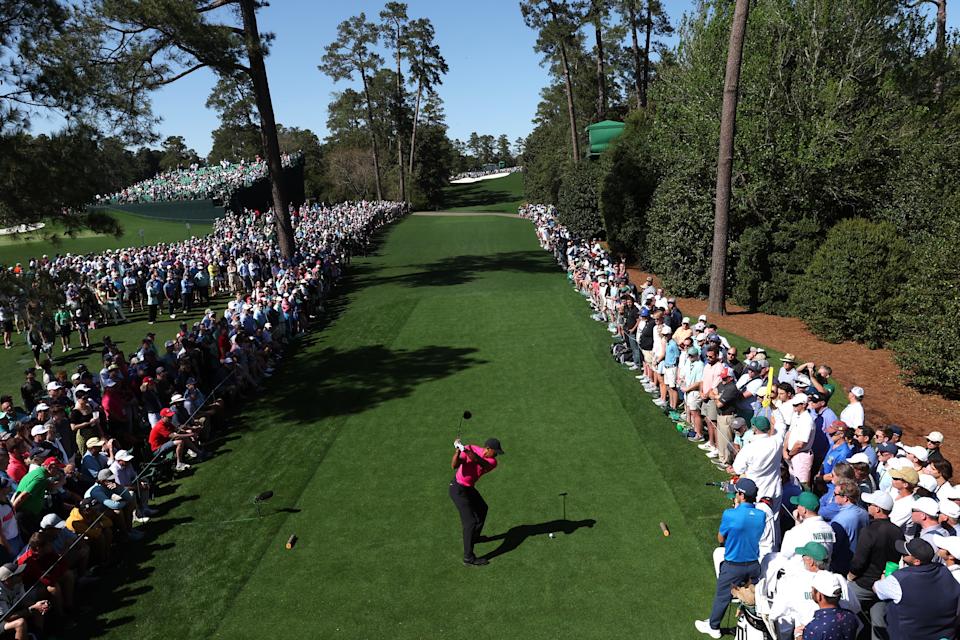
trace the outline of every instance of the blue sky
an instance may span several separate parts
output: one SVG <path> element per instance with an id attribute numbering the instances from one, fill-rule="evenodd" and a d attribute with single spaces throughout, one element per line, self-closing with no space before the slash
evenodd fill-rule
<path id="1" fill-rule="evenodd" d="M 441 88 L 451 137 L 465 139 L 472 131 L 495 135 L 506 133 L 511 141 L 530 132 L 540 90 L 546 82 L 546 73 L 532 49 L 536 35 L 523 24 L 518 0 L 408 0 L 410 17 L 429 17 L 435 26 L 438 42 L 450 69 Z M 335 38 L 337 23 L 364 10 L 369 18 L 375 20 L 385 1 L 275 0 L 259 13 L 260 29 L 277 35 L 266 62 L 277 121 L 283 125 L 309 128 L 322 137 L 326 136 L 326 107 L 333 92 L 351 85 L 344 83 L 335 84 L 317 69 L 325 46 Z M 210 132 L 218 126 L 216 114 L 203 106 L 215 81 L 213 74 L 202 70 L 154 93 L 154 110 L 164 119 L 159 128 L 161 136 L 183 135 L 189 145 L 205 156 L 211 147 Z M 694 0 L 664 0 L 673 24 L 694 5 Z M 34 120 L 39 132 L 60 126 L 56 120 Z M 954 27 L 957 23 L 955 10 L 949 20 Z"/>

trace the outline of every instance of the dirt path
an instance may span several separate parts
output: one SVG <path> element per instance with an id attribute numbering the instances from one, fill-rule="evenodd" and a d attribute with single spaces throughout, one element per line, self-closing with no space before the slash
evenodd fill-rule
<path id="1" fill-rule="evenodd" d="M 482 216 L 492 216 L 512 218 L 520 218 L 520 215 L 498 212 L 483 212 L 461 211 L 456 212 L 434 211 L 424 211 L 420 212 L 415 212 L 411 215 L 418 216 L 457 216 L 461 217 Z"/>
<path id="2" fill-rule="evenodd" d="M 960 461 L 960 404 L 932 394 L 922 394 L 900 382 L 892 352 L 885 349 L 872 350 L 855 343 L 830 344 L 815 337 L 801 320 L 794 318 L 747 312 L 728 303 L 728 315 L 720 317 L 710 316 L 710 320 L 720 327 L 757 343 L 785 352 L 792 352 L 805 359 L 830 365 L 833 370 L 833 377 L 845 387 L 862 386 L 866 392 L 864 406 L 868 424 L 874 427 L 894 423 L 904 427 L 906 441 L 910 444 L 925 444 L 923 437 L 935 429 L 945 434 L 944 454 L 952 461 Z M 678 298 L 678 305 L 685 315 L 693 318 L 706 312 L 706 300 Z M 631 281 L 642 283 L 648 274 L 634 269 L 629 269 Z M 654 276 L 659 287 L 660 281 Z"/>

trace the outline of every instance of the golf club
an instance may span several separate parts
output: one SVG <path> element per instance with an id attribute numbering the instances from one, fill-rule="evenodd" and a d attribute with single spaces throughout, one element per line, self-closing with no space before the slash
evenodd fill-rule
<path id="1" fill-rule="evenodd" d="M 472 414 L 469 410 L 465 410 L 462 415 L 458 425 L 457 440 L 461 439 L 462 431 L 462 425 L 464 420 L 469 420 L 472 418 Z"/>

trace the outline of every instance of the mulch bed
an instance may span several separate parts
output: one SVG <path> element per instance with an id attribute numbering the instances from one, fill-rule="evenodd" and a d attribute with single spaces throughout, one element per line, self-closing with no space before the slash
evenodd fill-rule
<path id="1" fill-rule="evenodd" d="M 797 354 L 805 360 L 829 365 L 833 370 L 833 377 L 847 389 L 859 385 L 867 391 L 863 402 L 868 425 L 876 427 L 897 423 L 904 428 L 904 440 L 909 444 L 925 445 L 924 438 L 930 431 L 937 430 L 945 434 L 944 455 L 952 461 L 960 461 L 960 403 L 932 394 L 924 394 L 904 384 L 899 377 L 899 369 L 894 361 L 892 352 L 886 349 L 872 350 L 863 345 L 855 343 L 832 344 L 817 338 L 800 319 L 751 312 L 727 303 L 728 315 L 719 317 L 708 313 L 709 320 L 719 327 L 767 347 Z M 693 318 L 707 311 L 707 300 L 677 298 L 678 305 L 684 314 Z M 642 283 L 649 273 L 629 268 L 630 281 Z M 661 286 L 658 278 L 654 275 L 656 285 Z"/>

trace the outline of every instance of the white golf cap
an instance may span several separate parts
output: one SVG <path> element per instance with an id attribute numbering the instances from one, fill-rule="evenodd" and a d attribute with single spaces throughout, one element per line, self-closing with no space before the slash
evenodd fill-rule
<path id="1" fill-rule="evenodd" d="M 698 321 L 705 321 L 707 320 L 707 316 L 704 314 L 702 314 L 698 316 Z"/>
<path id="2" fill-rule="evenodd" d="M 888 512 L 892 510 L 894 505 L 892 496 L 886 491 L 879 490 L 874 492 L 862 494 L 861 498 L 865 504 L 872 504 L 883 510 Z"/>
<path id="3" fill-rule="evenodd" d="M 683 316 L 681 323 L 684 324 L 689 324 L 690 322 L 690 318 L 685 316 L 684 318 Z"/>
<path id="4" fill-rule="evenodd" d="M 904 446 L 903 449 L 905 453 L 914 455 L 918 460 L 922 462 L 926 462 L 928 458 L 928 451 L 925 447 L 917 446 Z"/>
<path id="5" fill-rule="evenodd" d="M 31 430 L 31 435 L 34 436 L 45 434 L 48 432 L 48 427 L 46 423 L 34 426 Z"/>
<path id="6" fill-rule="evenodd" d="M 172 403 L 176 403 L 184 401 L 184 397 L 182 394 L 176 393 L 171 396 L 170 402 Z"/>
<path id="7" fill-rule="evenodd" d="M 937 443 L 942 443 L 944 440 L 944 436 L 941 432 L 937 431 L 933 431 L 925 438 L 929 441 Z"/>
<path id="8" fill-rule="evenodd" d="M 89 386 L 84 384 L 79 384 L 75 389 L 75 391 L 82 392 L 88 392 L 91 390 Z"/>
<path id="9" fill-rule="evenodd" d="M 936 517 L 939 513 L 939 507 L 937 501 L 929 497 L 922 497 L 915 500 L 911 509 L 913 511 L 920 511 L 932 517 Z"/>
<path id="10" fill-rule="evenodd" d="M 803 405 L 807 404 L 808 400 L 808 396 L 803 393 L 797 393 L 790 401 L 791 406 Z"/>
<path id="11" fill-rule="evenodd" d="M 66 524 L 59 516 L 54 513 L 51 513 L 44 516 L 41 521 L 41 529 L 50 528 L 65 528 Z"/>
<path id="12" fill-rule="evenodd" d="M 846 462 L 851 464 L 860 463 L 865 463 L 869 464 L 870 460 L 866 454 L 862 452 L 860 452 L 846 459 Z"/>
<path id="13" fill-rule="evenodd" d="M 72 381 L 76 381 L 80 379 L 81 375 L 80 373 L 75 373 L 71 375 L 71 379 Z"/>
<path id="14" fill-rule="evenodd" d="M 115 457 L 118 460 L 130 462 L 135 458 L 128 450 L 122 449 L 116 452 Z"/>
<path id="15" fill-rule="evenodd" d="M 672 333 L 672 328 L 668 325 L 663 325 L 661 329 L 661 333 L 665 335 L 668 334 Z"/>
<path id="16" fill-rule="evenodd" d="M 810 378 L 806 375 L 801 374 L 797 376 L 796 380 L 796 384 L 797 388 L 804 387 L 808 387 L 810 384 Z"/>
<path id="17" fill-rule="evenodd" d="M 944 492 L 944 497 L 948 500 L 960 500 L 960 485 L 953 485 Z"/>
<path id="18" fill-rule="evenodd" d="M 935 493 L 937 489 L 937 482 L 935 478 L 931 475 L 926 473 L 919 473 L 919 486 L 933 493 Z"/>
<path id="19" fill-rule="evenodd" d="M 45 403 L 41 402 L 36 405 L 35 408 L 36 411 L 45 411 L 50 409 L 49 405 Z"/>
<path id="20" fill-rule="evenodd" d="M 950 518 L 956 520 L 960 520 L 960 506 L 951 500 L 947 499 L 939 502 L 940 513 Z"/>
<path id="21" fill-rule="evenodd" d="M 825 596 L 833 598 L 839 597 L 842 592 L 842 587 L 839 575 L 829 571 L 821 570 L 814 575 L 812 582 L 812 587 Z"/>
<path id="22" fill-rule="evenodd" d="M 859 399 L 863 399 L 865 393 L 863 387 L 855 386 L 850 389 L 850 393 Z"/>
<path id="23" fill-rule="evenodd" d="M 46 386 L 47 391 L 51 391 L 60 389 L 63 387 L 62 386 L 59 382 L 55 381 L 50 381 Z"/>
<path id="24" fill-rule="evenodd" d="M 943 549 L 956 558 L 960 558 L 960 537 L 952 536 L 932 535 L 930 541 L 939 549 Z"/>

